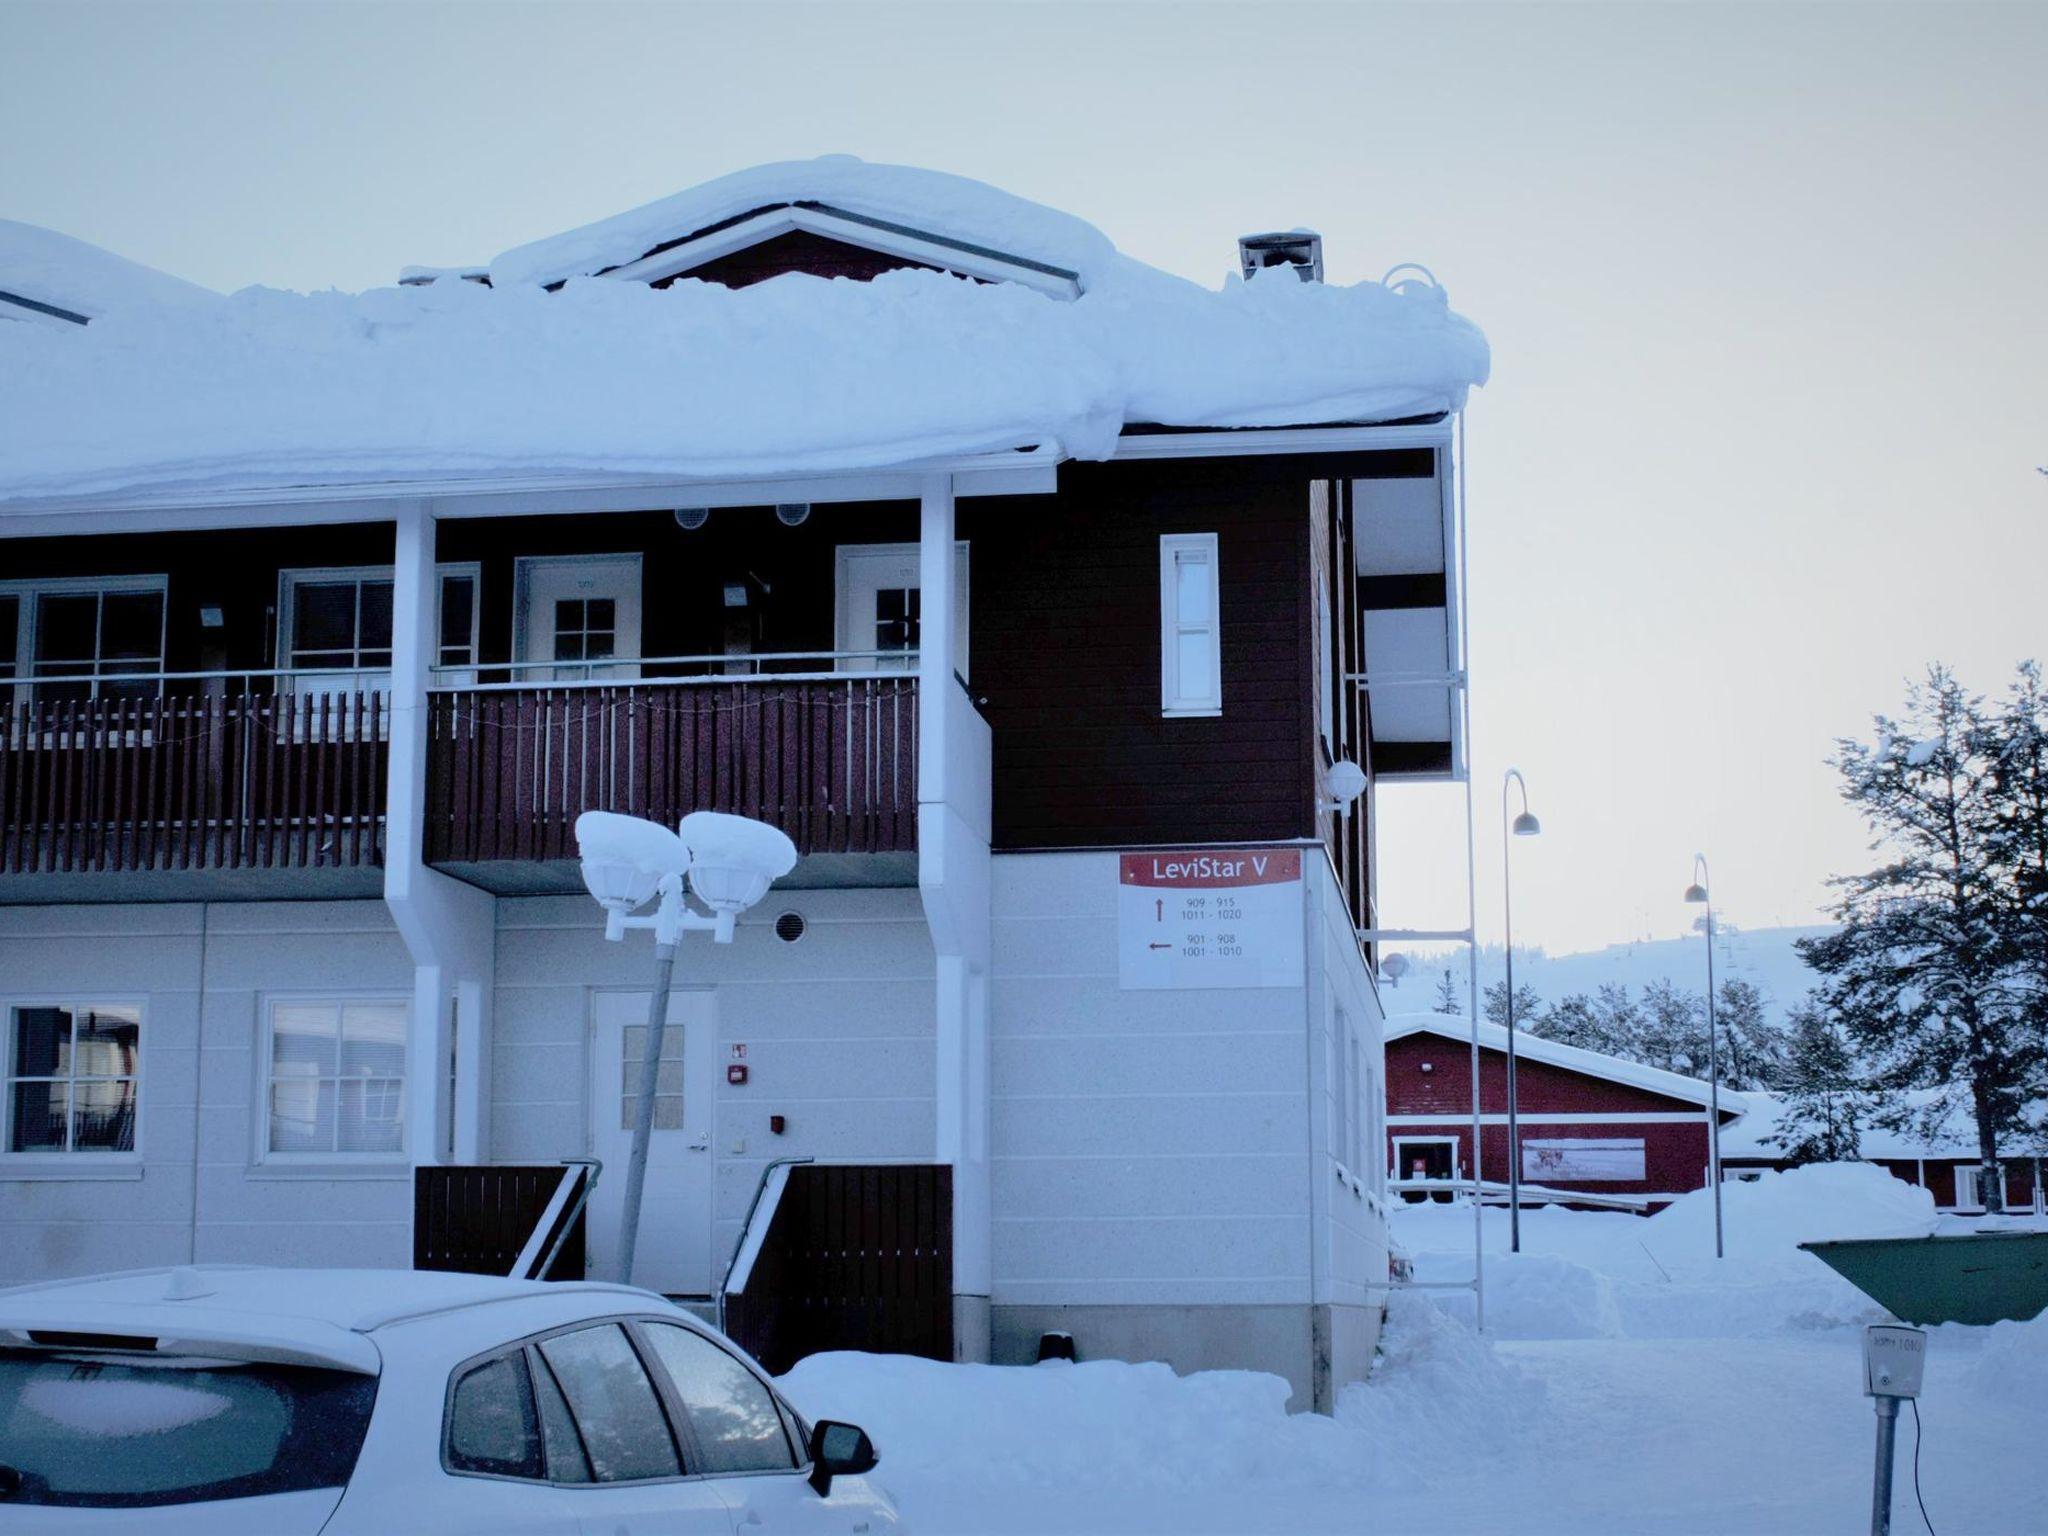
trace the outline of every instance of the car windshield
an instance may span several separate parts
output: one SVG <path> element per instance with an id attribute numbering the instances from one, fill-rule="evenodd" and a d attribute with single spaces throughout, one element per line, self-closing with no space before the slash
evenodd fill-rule
<path id="1" fill-rule="evenodd" d="M 17 1504 L 118 1508 L 199 1502 L 343 1486 L 350 1475 L 366 1434 L 376 1391 L 376 1378 L 338 1370 L 180 1358 L 148 1359 L 80 1352 L 0 1350 L 0 1509 Z"/>

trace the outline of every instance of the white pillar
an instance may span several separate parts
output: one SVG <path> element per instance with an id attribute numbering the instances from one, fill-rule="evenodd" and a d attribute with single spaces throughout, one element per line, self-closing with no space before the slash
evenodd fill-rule
<path id="1" fill-rule="evenodd" d="M 408 1074 L 407 1146 L 414 1163 L 481 1161 L 488 1149 L 488 1019 L 494 986 L 495 902 L 489 894 L 432 870 L 424 864 L 428 695 L 437 648 L 439 586 L 435 564 L 436 521 L 423 503 L 400 508 L 394 551 L 393 632 L 385 852 L 385 900 L 415 964 Z"/>
<path id="2" fill-rule="evenodd" d="M 919 715 L 919 884 L 936 955 L 936 1159 L 952 1167 L 955 1355 L 965 1360 L 988 1358 L 992 1228 L 990 1163 L 989 976 L 991 928 L 988 728 L 955 679 L 954 620 L 956 603 L 954 494 L 949 477 L 933 476 L 921 495 Z"/>

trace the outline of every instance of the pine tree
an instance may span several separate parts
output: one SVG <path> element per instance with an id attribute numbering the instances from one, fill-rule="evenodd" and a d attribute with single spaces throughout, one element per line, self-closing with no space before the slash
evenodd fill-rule
<path id="1" fill-rule="evenodd" d="M 1776 1088 L 1785 1068 L 1788 1043 L 1786 1030 L 1767 1019 L 1762 994 L 1750 981 L 1731 977 L 1717 988 L 1715 1024 L 1719 1032 L 1719 1061 L 1722 1084 L 1738 1090 Z"/>
<path id="2" fill-rule="evenodd" d="M 1543 1011 L 1543 1004 L 1539 995 L 1525 984 L 1516 987 L 1514 994 L 1514 1012 L 1515 1026 L 1519 1030 L 1531 1027 Z M 1483 1016 L 1488 1022 L 1500 1027 L 1506 1027 L 1508 1020 L 1508 995 L 1505 980 L 1486 986 L 1483 996 Z"/>
<path id="3" fill-rule="evenodd" d="M 1439 1015 L 1460 1016 L 1462 1011 L 1450 968 L 1446 968 L 1441 973 L 1433 1011 Z"/>
<path id="4" fill-rule="evenodd" d="M 1792 1165 L 1820 1162 L 1854 1161 L 1860 1157 L 1860 1131 L 1869 1110 L 1869 1097 L 1861 1082 L 1860 1068 L 1851 1039 L 1810 997 L 1789 1014 L 1789 1039 L 1782 1076 L 1783 1111 L 1765 1143 L 1783 1150 Z"/>
<path id="5" fill-rule="evenodd" d="M 1664 978 L 1646 985 L 1643 994 L 1643 1018 L 1635 1058 L 1649 1065 L 1685 1075 L 1705 1077 L 1709 1064 L 1706 1011 L 1702 998 Z"/>
<path id="6" fill-rule="evenodd" d="M 1976 1124 L 1987 1207 L 2003 1205 L 1997 1167 L 2000 1140 L 2024 1129 L 2028 1097 L 2039 1086 L 2045 1043 L 2014 960 L 2011 898 L 2002 888 L 1995 840 L 1997 785 L 1984 709 L 1945 668 L 1934 667 L 1925 684 L 1909 688 L 1904 719 L 1877 718 L 1878 746 L 1843 740 L 1834 759 L 1845 799 L 1862 814 L 1885 861 L 1867 873 L 1836 878 L 1838 931 L 1799 943 L 1802 956 L 1824 977 L 1823 1004 L 1861 1047 L 1881 1098 L 1873 1120 L 1930 1135 L 1955 1111 L 1966 1112 Z M 1911 1087 L 1934 1091 L 1909 1108 L 1898 1095 Z"/>
<path id="7" fill-rule="evenodd" d="M 2006 941 L 2030 1030 L 2048 1048 L 2048 695 L 2038 663 L 2022 662 L 2000 708 L 1984 722 L 1986 754 L 1990 760 L 1992 793 L 1984 833 L 1990 856 L 1998 870 Z M 2035 1097 L 2048 1097 L 2048 1084 L 2036 1084 Z"/>

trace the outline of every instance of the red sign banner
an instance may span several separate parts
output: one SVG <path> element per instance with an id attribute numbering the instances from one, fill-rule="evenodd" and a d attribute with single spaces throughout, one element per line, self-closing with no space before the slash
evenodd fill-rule
<path id="1" fill-rule="evenodd" d="M 1194 849 L 1121 854 L 1120 881 L 1126 885 L 1173 889 L 1213 889 L 1290 883 L 1302 878 L 1301 851 L 1297 848 L 1265 849 Z"/>

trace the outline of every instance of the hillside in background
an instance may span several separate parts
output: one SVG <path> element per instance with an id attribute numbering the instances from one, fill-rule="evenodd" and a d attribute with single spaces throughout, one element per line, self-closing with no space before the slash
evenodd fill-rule
<path id="1" fill-rule="evenodd" d="M 1702 938 L 1631 941 L 1585 952 L 1552 956 L 1541 951 L 1517 950 L 1515 957 L 1516 984 L 1533 988 L 1547 1004 L 1579 991 L 1590 995 L 1603 984 L 1625 985 L 1634 996 L 1650 983 L 1664 978 L 1692 992 L 1705 991 L 1705 961 Z M 1809 992 L 1814 979 L 1793 947 L 1796 940 L 1829 932 L 1826 926 L 1791 926 L 1743 930 L 1722 929 L 1716 940 L 1715 975 L 1717 984 L 1735 977 L 1753 983 L 1763 995 L 1769 1016 L 1778 1021 Z M 1411 967 L 1393 987 L 1382 978 L 1381 996 L 1388 1015 L 1434 1009 L 1440 976 L 1448 968 L 1462 1007 L 1469 1011 L 1463 950 L 1447 950 L 1431 956 L 1410 955 Z M 1505 951 L 1495 945 L 1479 951 L 1481 988 L 1501 980 L 1505 966 Z"/>

